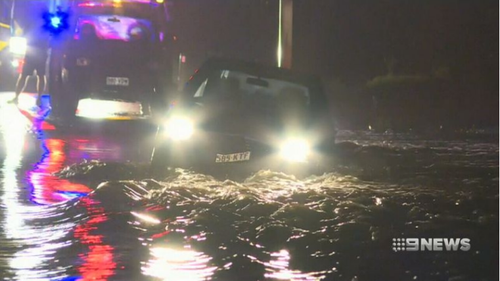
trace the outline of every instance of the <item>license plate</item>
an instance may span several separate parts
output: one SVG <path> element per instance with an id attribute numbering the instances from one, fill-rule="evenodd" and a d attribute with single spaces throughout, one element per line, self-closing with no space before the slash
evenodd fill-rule
<path id="1" fill-rule="evenodd" d="M 123 77 L 107 77 L 106 80 L 106 84 L 112 86 L 129 86 L 129 78 Z"/>
<path id="2" fill-rule="evenodd" d="M 249 151 L 247 152 L 238 153 L 230 154 L 218 154 L 217 153 L 215 162 L 218 163 L 240 162 L 245 161 L 249 161 L 250 159 L 251 152 Z"/>

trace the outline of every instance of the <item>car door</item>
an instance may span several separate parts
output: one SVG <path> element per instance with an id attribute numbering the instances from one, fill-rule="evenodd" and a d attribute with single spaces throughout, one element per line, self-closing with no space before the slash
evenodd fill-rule
<path id="1" fill-rule="evenodd" d="M 218 155 L 225 155 L 248 152 L 248 147 L 245 142 L 246 118 L 245 119 L 239 84 L 239 80 L 225 76 L 225 70 L 220 71 L 218 70 L 209 73 L 199 87 L 194 96 L 195 102 L 200 113 L 199 119 L 201 119 L 200 125 L 203 132 L 204 145 L 210 151 L 214 152 L 214 162 Z"/>

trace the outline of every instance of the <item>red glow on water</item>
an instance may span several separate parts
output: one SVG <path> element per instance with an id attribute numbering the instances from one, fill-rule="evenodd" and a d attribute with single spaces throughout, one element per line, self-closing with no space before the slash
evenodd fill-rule
<path id="1" fill-rule="evenodd" d="M 31 197 L 34 202 L 40 204 L 52 204 L 68 200 L 68 197 L 64 194 L 67 192 L 71 192 L 84 195 L 88 193 L 92 190 L 85 185 L 71 182 L 67 180 L 58 178 L 54 173 L 60 171 L 64 166 L 66 155 L 64 150 L 65 146 L 65 142 L 60 139 L 45 139 L 42 147 L 45 151 L 42 156 L 42 159 L 35 165 L 35 169 L 29 172 L 27 177 L 33 188 Z"/>
<path id="2" fill-rule="evenodd" d="M 112 246 L 105 244 L 103 240 L 104 236 L 93 233 L 97 228 L 98 225 L 108 220 L 103 207 L 97 207 L 98 203 L 95 200 L 88 197 L 82 197 L 79 203 L 86 208 L 88 213 L 92 217 L 86 223 L 78 226 L 75 230 L 74 237 L 78 239 L 80 243 L 88 247 L 88 252 L 80 255 L 83 263 L 78 269 L 82 281 L 90 280 L 97 281 L 106 281 L 109 277 L 113 276 L 116 268 L 117 268 L 113 254 L 114 249 Z"/>
<path id="3" fill-rule="evenodd" d="M 165 232 L 158 233 L 151 236 L 151 238 L 156 239 L 160 238 L 169 234 L 171 232 L 169 231 L 163 231 Z"/>
<path id="4" fill-rule="evenodd" d="M 41 130 L 46 131 L 55 130 L 56 128 L 54 125 L 44 120 L 44 118 L 38 118 L 34 112 L 31 112 L 25 109 L 20 108 L 19 111 L 20 109 L 21 114 L 25 116 L 33 125 L 37 130 Z"/>
<path id="5" fill-rule="evenodd" d="M 152 206 L 147 208 L 144 210 L 149 211 L 159 211 L 167 209 L 165 208 L 167 207 L 159 206 Z"/>
<path id="6" fill-rule="evenodd" d="M 103 222 L 107 220 L 107 217 L 105 215 L 101 214 L 101 215 L 96 216 L 89 220 L 88 223 L 89 224 L 98 224 Z"/>
<path id="7" fill-rule="evenodd" d="M 55 126 L 49 123 L 44 121 L 43 123 L 42 121 L 41 128 L 43 130 L 55 130 L 56 128 Z"/>

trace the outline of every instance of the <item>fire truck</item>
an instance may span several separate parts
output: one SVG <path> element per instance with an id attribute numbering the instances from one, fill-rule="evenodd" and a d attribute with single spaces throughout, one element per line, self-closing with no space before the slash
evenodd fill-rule
<path id="1" fill-rule="evenodd" d="M 164 0 L 69 0 L 65 1 L 13 0 L 4 5 L 11 5 L 9 26 L 10 36 L 6 48 L 8 52 L 8 64 L 12 76 L 21 70 L 24 56 L 27 47 L 26 40 L 23 36 L 23 27 L 29 25 L 28 21 L 42 18 L 44 22 L 43 26 L 51 35 L 49 57 L 47 65 L 48 85 L 53 113 L 68 116 L 98 119 L 149 118 L 153 116 L 154 107 L 163 103 L 172 77 L 170 70 L 173 64 L 170 60 L 172 51 L 170 37 L 167 26 L 168 18 L 167 5 Z M 33 11 L 34 3 L 46 5 L 47 11 Z"/>

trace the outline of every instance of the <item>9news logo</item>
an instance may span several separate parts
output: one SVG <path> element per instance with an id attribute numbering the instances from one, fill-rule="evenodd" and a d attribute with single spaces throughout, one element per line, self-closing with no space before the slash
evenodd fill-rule
<path id="1" fill-rule="evenodd" d="M 411 252 L 414 251 L 435 251 L 439 252 L 444 251 L 469 251 L 471 247 L 469 238 L 393 238 L 392 248 L 394 252 L 405 251 Z"/>

